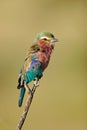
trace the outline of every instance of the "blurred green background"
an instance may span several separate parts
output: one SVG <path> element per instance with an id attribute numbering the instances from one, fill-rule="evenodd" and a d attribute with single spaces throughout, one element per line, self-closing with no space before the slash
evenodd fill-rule
<path id="1" fill-rule="evenodd" d="M 33 39 L 38 32 L 45 31 L 49 31 L 53 33 L 59 39 L 59 43 L 56 43 L 55 49 L 52 55 L 51 60 L 49 66 L 45 72 L 43 77 L 40 82 L 40 86 L 35 93 L 31 107 L 24 125 L 22 130 L 83 130 L 87 130 L 87 99 L 86 76 L 86 27 L 87 21 L 86 17 L 87 13 L 87 4 L 86 0 L 75 0 L 71 1 L 67 0 L 43 0 L 45 1 L 37 0 L 31 0 L 33 1 L 25 0 L 0 0 L 0 130 L 15 130 L 20 117 L 24 107 L 25 101 L 22 108 L 18 108 L 17 103 L 19 95 L 19 91 L 16 89 L 19 70 L 23 62 L 25 56 L 28 49 L 32 44 Z"/>

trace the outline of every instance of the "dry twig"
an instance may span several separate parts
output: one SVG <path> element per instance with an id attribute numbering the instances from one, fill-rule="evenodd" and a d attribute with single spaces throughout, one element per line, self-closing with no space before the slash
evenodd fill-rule
<path id="1" fill-rule="evenodd" d="M 24 110 L 20 118 L 20 121 L 19 122 L 16 130 L 21 130 L 25 120 L 30 107 L 33 97 L 34 94 L 37 87 L 38 85 L 39 87 L 39 83 L 38 79 L 36 79 L 32 88 L 32 90 L 28 87 L 29 86 L 25 84 L 25 87 L 28 92 L 28 96 Z"/>

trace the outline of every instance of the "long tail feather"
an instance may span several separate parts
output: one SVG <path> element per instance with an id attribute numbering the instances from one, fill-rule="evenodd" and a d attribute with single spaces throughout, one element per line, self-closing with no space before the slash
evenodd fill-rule
<path id="1" fill-rule="evenodd" d="M 25 91 L 26 91 L 24 86 L 22 86 L 20 93 L 18 104 L 19 107 L 23 106 L 22 105 L 25 93 Z"/>

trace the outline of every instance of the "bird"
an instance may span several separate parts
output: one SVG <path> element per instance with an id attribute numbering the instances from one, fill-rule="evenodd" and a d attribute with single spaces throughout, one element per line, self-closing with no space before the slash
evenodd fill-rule
<path id="1" fill-rule="evenodd" d="M 25 86 L 23 85 L 26 84 L 26 85 L 33 81 L 37 78 L 38 80 L 42 78 L 44 70 L 46 69 L 49 63 L 52 52 L 54 50 L 55 42 L 58 42 L 58 39 L 50 32 L 41 32 L 37 34 L 35 38 L 33 43 L 29 49 L 24 61 L 24 62 L 20 70 L 19 76 L 18 79 L 18 84 L 17 88 L 20 89 L 21 89 L 20 92 L 18 103 L 18 106 L 21 107 L 23 102 L 24 97 L 26 90 Z"/>

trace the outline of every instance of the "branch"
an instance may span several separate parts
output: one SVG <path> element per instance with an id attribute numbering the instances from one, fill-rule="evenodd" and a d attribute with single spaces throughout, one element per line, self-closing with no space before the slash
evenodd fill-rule
<path id="1" fill-rule="evenodd" d="M 36 79 L 32 88 L 32 90 L 28 87 L 29 86 L 25 84 L 25 87 L 28 92 L 28 96 L 25 106 L 24 110 L 20 118 L 20 121 L 19 122 L 16 130 L 21 130 L 25 120 L 28 112 L 31 104 L 32 102 L 33 96 L 36 90 L 37 86 L 39 86 L 39 85 L 38 78 L 37 81 Z"/>

